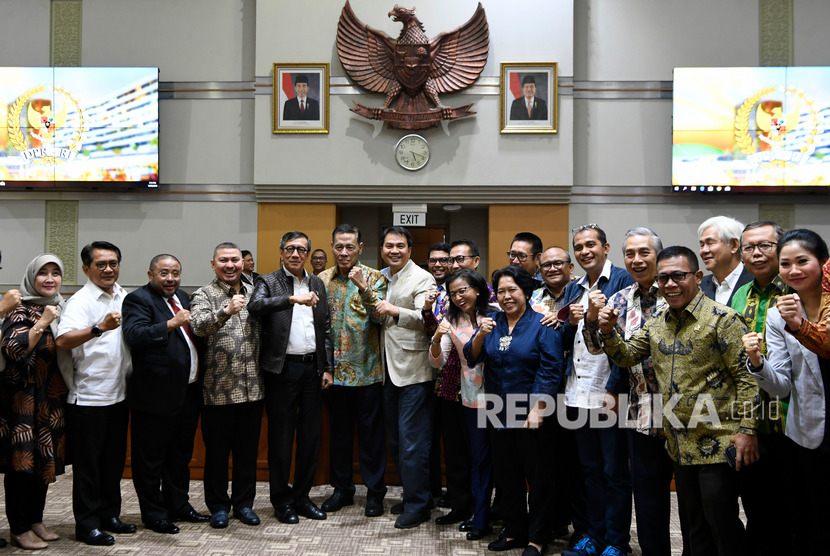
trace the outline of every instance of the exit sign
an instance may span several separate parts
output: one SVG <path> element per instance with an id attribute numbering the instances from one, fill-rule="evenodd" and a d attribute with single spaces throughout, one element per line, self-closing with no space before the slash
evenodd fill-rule
<path id="1" fill-rule="evenodd" d="M 426 227 L 426 212 L 393 212 L 393 221 L 395 226 L 403 226 Z"/>

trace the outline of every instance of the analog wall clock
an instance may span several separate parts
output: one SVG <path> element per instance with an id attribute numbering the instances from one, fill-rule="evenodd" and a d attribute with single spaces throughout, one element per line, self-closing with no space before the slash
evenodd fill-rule
<path id="1" fill-rule="evenodd" d="M 413 171 L 419 170 L 427 164 L 430 155 L 429 144 L 425 138 L 416 134 L 409 134 L 400 139 L 395 148 L 395 157 L 399 165 L 406 170 Z"/>

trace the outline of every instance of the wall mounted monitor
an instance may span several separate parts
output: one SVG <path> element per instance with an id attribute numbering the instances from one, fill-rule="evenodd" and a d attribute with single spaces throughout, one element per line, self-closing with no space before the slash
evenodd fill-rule
<path id="1" fill-rule="evenodd" d="M 673 107 L 672 191 L 780 193 L 827 193 L 830 182 L 830 130 L 827 125 L 830 114 L 830 67 L 726 67 L 722 68 L 674 68 Z"/>
<path id="2" fill-rule="evenodd" d="M 112 67 L 42 68 L 0 67 L 0 133 L 0 187 L 51 188 L 114 188 L 157 187 L 159 180 L 159 71 L 157 67 Z"/>

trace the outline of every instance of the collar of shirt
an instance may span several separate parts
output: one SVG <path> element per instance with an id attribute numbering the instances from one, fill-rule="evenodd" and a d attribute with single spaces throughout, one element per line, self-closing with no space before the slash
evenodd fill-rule
<path id="1" fill-rule="evenodd" d="M 215 277 L 213 281 L 225 294 L 229 294 L 231 286 L 225 281 Z M 247 288 L 246 283 L 240 280 L 239 289 L 237 292 L 239 294 L 246 295 Z"/>
<path id="2" fill-rule="evenodd" d="M 88 281 L 85 286 L 89 288 L 93 298 L 96 299 L 100 299 L 101 296 L 105 295 L 112 299 L 117 299 L 126 295 L 126 291 L 118 283 L 114 283 L 113 290 L 111 295 L 92 282 Z"/>
<path id="3" fill-rule="evenodd" d="M 743 271 L 744 267 L 743 263 L 741 261 L 733 270 L 722 282 L 718 282 L 717 278 L 713 274 L 713 281 L 718 288 L 727 286 L 732 289 Z"/>
<path id="4" fill-rule="evenodd" d="M 584 289 L 595 289 L 599 287 L 600 282 L 604 279 L 604 281 L 608 281 L 610 279 L 611 269 L 612 265 L 610 260 L 606 259 L 602 270 L 598 278 L 593 287 L 588 286 L 588 277 L 587 273 L 579 279 L 577 283 Z"/>
<path id="5" fill-rule="evenodd" d="M 699 288 L 695 296 L 683 310 L 683 315 L 689 314 L 694 320 L 699 320 L 702 302 L 701 301 L 705 296 L 702 291 Z M 665 312 L 665 319 L 669 322 L 673 320 L 681 323 L 685 321 L 685 316 L 678 318 L 675 314 L 674 310 L 668 308 Z"/>
<path id="6" fill-rule="evenodd" d="M 783 281 L 780 276 L 781 275 L 776 275 L 774 279 L 764 288 L 762 288 L 757 284 L 757 279 L 753 279 L 752 283 L 751 288 L 756 291 L 763 295 L 770 292 L 774 289 L 781 293 L 783 295 L 788 291 L 788 287 Z"/>
<path id="7" fill-rule="evenodd" d="M 296 284 L 300 282 L 306 283 L 310 282 L 309 275 L 305 269 L 303 269 L 303 275 L 302 280 L 288 270 L 284 265 L 283 270 L 285 274 L 288 278 L 293 278 Z"/>

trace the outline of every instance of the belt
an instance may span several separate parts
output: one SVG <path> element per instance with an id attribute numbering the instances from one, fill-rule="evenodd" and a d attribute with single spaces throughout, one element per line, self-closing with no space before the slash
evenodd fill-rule
<path id="1" fill-rule="evenodd" d="M 288 361 L 302 363 L 312 363 L 316 361 L 316 353 L 312 353 L 308 354 L 301 355 L 291 354 L 287 354 L 285 360 Z"/>

